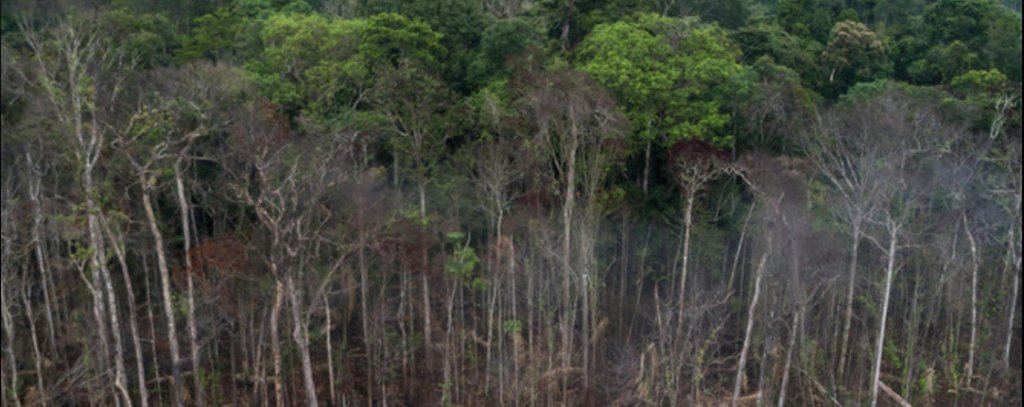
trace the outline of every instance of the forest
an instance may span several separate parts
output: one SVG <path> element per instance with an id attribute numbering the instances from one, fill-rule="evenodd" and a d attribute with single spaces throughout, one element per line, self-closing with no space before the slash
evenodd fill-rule
<path id="1" fill-rule="evenodd" d="M 1010 0 L 2 0 L 2 151 L 2 335 L 0 361 L 3 406 L 438 406 L 1017 406 L 1022 402 L 1021 297 L 1021 1 Z"/>

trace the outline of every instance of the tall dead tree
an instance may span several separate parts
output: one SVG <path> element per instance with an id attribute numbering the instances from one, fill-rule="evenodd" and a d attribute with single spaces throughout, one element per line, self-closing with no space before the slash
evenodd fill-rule
<path id="1" fill-rule="evenodd" d="M 39 33 L 24 24 L 25 40 L 35 54 L 37 63 L 32 72 L 23 72 L 21 76 L 38 88 L 45 102 L 45 114 L 51 115 L 56 129 L 65 139 L 82 191 L 87 229 L 85 238 L 88 243 L 90 272 L 89 289 L 93 297 L 93 316 L 96 321 L 98 344 L 95 357 L 101 367 L 110 367 L 114 370 L 113 397 L 122 399 L 127 393 L 126 377 L 116 296 L 107 264 L 105 242 L 99 220 L 100 211 L 97 169 L 108 142 L 103 121 L 110 102 L 116 99 L 123 79 L 115 69 L 125 62 L 117 59 L 104 45 L 94 26 L 82 19 L 68 18 L 44 33 Z M 110 337 L 114 338 L 112 359 Z"/>
<path id="2" fill-rule="evenodd" d="M 573 227 L 576 214 L 582 163 L 595 149 L 603 148 L 610 137 L 621 133 L 623 120 L 610 96 L 600 89 L 584 74 L 570 69 L 539 75 L 527 94 L 528 111 L 536 122 L 536 138 L 543 149 L 553 170 L 561 199 L 560 220 L 562 230 L 558 255 L 562 270 L 561 283 L 561 310 L 560 329 L 561 343 L 560 358 L 562 369 L 568 369 L 572 362 L 573 330 L 576 318 L 576 295 L 572 289 L 573 281 L 580 277 L 578 259 L 573 254 Z"/>

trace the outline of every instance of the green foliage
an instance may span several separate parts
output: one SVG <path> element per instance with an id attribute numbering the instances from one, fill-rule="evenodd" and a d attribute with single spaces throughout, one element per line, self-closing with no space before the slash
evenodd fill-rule
<path id="1" fill-rule="evenodd" d="M 510 73 L 506 66 L 510 58 L 518 57 L 532 47 L 539 47 L 542 42 L 542 35 L 530 21 L 522 18 L 514 18 L 505 20 L 500 20 L 487 27 L 483 32 L 479 50 L 468 68 L 469 81 L 475 89 L 482 87 L 495 78 L 507 77 Z"/>
<path id="2" fill-rule="evenodd" d="M 264 45 L 261 57 L 248 65 L 255 81 L 263 93 L 276 103 L 295 110 L 306 109 L 313 113 L 324 114 L 350 106 L 351 102 L 359 97 L 360 87 L 366 80 L 368 73 L 366 64 L 361 56 L 360 38 L 368 26 L 367 21 L 334 19 L 315 14 L 278 13 L 270 16 L 263 25 L 261 39 Z"/>
<path id="3" fill-rule="evenodd" d="M 780 151 L 794 150 L 797 145 L 793 135 L 813 122 L 819 97 L 813 92 L 805 88 L 798 73 L 788 67 L 777 64 L 768 56 L 762 56 L 755 61 L 742 80 L 750 86 L 740 104 L 738 121 L 743 124 L 745 132 L 738 134 L 737 147 L 743 151 L 753 148 Z"/>
<path id="4" fill-rule="evenodd" d="M 949 85 L 956 95 L 964 97 L 974 94 L 989 93 L 998 93 L 1005 90 L 1009 84 L 1007 77 L 1001 72 L 995 69 L 987 70 L 972 70 L 954 78 Z"/>
<path id="5" fill-rule="evenodd" d="M 827 82 L 828 73 L 821 67 L 820 56 L 824 47 L 818 42 L 793 35 L 785 31 L 779 25 L 765 21 L 759 21 L 744 27 L 732 34 L 732 38 L 742 50 L 742 61 L 749 63 L 757 60 L 763 56 L 768 56 L 776 63 L 790 68 L 799 73 L 804 84 L 809 87 L 820 91 Z"/>
<path id="6" fill-rule="evenodd" d="M 820 42 L 825 42 L 833 25 L 831 0 L 778 0 L 777 13 L 779 24 L 788 32 L 798 36 L 816 40 Z"/>
<path id="7" fill-rule="evenodd" d="M 638 14 L 625 21 L 597 26 L 580 46 L 581 68 L 614 93 L 622 104 L 636 131 L 637 139 L 635 145 L 645 145 L 649 141 L 665 147 L 679 140 L 695 138 L 707 140 L 721 147 L 731 146 L 734 138 L 725 130 L 731 116 L 722 109 L 723 102 L 728 96 L 727 85 L 743 68 L 736 62 L 740 53 L 717 26 L 698 26 L 691 20 L 674 19 L 650 14 Z"/>
<path id="8" fill-rule="evenodd" d="M 446 259 L 445 266 L 446 273 L 451 276 L 462 281 L 470 281 L 473 276 L 473 272 L 479 263 L 479 259 L 474 248 L 467 243 L 457 244 L 450 256 Z M 463 237 L 453 235 L 453 233 L 448 234 L 449 241 L 461 241 Z M 454 233 L 462 234 L 459 231 Z"/>
<path id="9" fill-rule="evenodd" d="M 439 46 L 445 50 L 438 57 L 444 59 L 444 63 L 439 66 L 439 75 L 456 90 L 467 91 L 466 72 L 475 55 L 475 51 L 479 46 L 482 30 L 489 25 L 487 19 L 481 8 L 481 2 L 474 0 L 367 0 L 362 7 L 362 15 L 369 16 L 382 13 L 392 13 L 403 16 L 409 19 L 422 22 L 434 32 L 439 34 Z"/>
<path id="10" fill-rule="evenodd" d="M 517 319 L 511 319 L 503 321 L 502 326 L 502 331 L 505 333 L 519 333 L 522 331 L 523 325 L 521 321 Z"/>
<path id="11" fill-rule="evenodd" d="M 135 13 L 123 7 L 106 12 L 103 16 L 104 33 L 113 48 L 125 57 L 136 62 L 145 68 L 149 68 L 171 64 L 173 52 L 179 44 L 170 21 L 163 15 L 159 14 Z"/>
<path id="12" fill-rule="evenodd" d="M 892 66 L 882 42 L 875 33 L 862 23 L 847 21 L 841 21 L 833 28 L 830 40 L 822 55 L 825 66 L 830 69 L 829 80 L 833 96 L 841 93 L 856 83 L 887 77 L 892 71 Z"/>
<path id="13" fill-rule="evenodd" d="M 428 69 L 436 69 L 445 55 L 445 50 L 440 43 L 441 35 L 433 31 L 426 23 L 393 13 L 385 13 L 371 16 L 361 34 L 359 49 L 372 67 L 396 67 L 401 63 L 410 61 Z"/>
<path id="14" fill-rule="evenodd" d="M 925 9 L 924 18 L 926 26 L 926 32 L 931 43 L 946 43 L 954 41 L 978 41 L 985 32 L 988 19 L 993 17 L 997 11 L 998 5 L 992 0 L 939 0 Z"/>
<path id="15" fill-rule="evenodd" d="M 953 78 L 972 69 L 997 68 L 1013 80 L 1020 81 L 1021 75 L 1021 15 L 1000 6 L 993 0 L 940 0 L 926 8 L 917 34 L 919 38 L 911 40 L 901 39 L 901 51 L 907 55 L 901 62 L 910 79 L 919 84 L 949 83 Z"/>
<path id="16" fill-rule="evenodd" d="M 204 58 L 214 60 L 229 59 L 239 44 L 243 29 L 244 20 L 241 15 L 229 9 L 221 7 L 212 13 L 198 17 L 194 21 L 194 27 L 190 35 L 184 36 L 182 40 L 182 47 L 177 56 L 180 61 L 189 61 Z"/>

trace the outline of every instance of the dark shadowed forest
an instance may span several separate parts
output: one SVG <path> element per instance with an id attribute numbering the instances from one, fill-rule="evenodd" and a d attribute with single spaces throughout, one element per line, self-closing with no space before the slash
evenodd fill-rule
<path id="1" fill-rule="evenodd" d="M 454 406 L 1016 406 L 1021 404 L 1021 1 L 1009 0 L 2 0 L 2 344 L 2 401 L 5 406 Z"/>

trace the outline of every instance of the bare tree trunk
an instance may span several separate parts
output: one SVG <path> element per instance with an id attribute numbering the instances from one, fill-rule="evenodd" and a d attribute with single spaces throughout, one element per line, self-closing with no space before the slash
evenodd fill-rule
<path id="1" fill-rule="evenodd" d="M 280 341 L 279 336 L 279 322 L 284 293 L 283 283 L 278 279 L 275 283 L 275 295 L 270 317 L 270 329 L 272 353 L 272 360 L 274 375 L 274 389 L 276 405 L 282 407 L 286 405 L 284 398 L 282 366 Z"/>
<path id="2" fill-rule="evenodd" d="M 111 333 L 114 341 L 115 397 L 119 394 L 124 397 L 126 404 L 130 407 L 132 403 L 127 394 L 127 375 L 124 360 L 124 349 L 119 317 L 116 295 L 111 277 L 107 266 L 105 241 L 102 235 L 99 218 L 101 214 L 99 208 L 91 198 L 86 199 L 92 208 L 88 217 L 90 239 L 94 250 L 94 265 L 98 265 L 107 304 L 107 313 L 110 323 Z"/>
<path id="3" fill-rule="evenodd" d="M 674 381 L 681 389 L 680 382 L 682 380 L 685 356 L 682 349 L 685 344 L 685 332 L 686 286 L 688 274 L 688 268 L 690 253 L 690 241 L 693 222 L 692 214 L 696 196 L 696 188 L 686 188 L 686 195 L 684 213 L 683 228 L 682 257 L 681 261 L 679 278 L 678 311 L 675 340 L 678 342 L 673 347 L 679 352 L 678 357 L 673 357 L 672 362 L 678 364 L 678 367 L 674 369 L 679 379 Z M 678 388 L 673 394 L 677 395 L 681 394 Z"/>
<path id="4" fill-rule="evenodd" d="M 855 290 L 859 248 L 861 237 L 861 229 L 862 223 L 858 214 L 852 221 L 852 238 L 850 262 L 848 274 L 848 282 L 842 333 L 840 348 L 839 362 L 837 366 L 837 374 L 840 378 L 845 377 L 845 370 L 853 312 L 853 306 Z"/>
<path id="5" fill-rule="evenodd" d="M 427 250 L 425 246 L 422 250 L 422 256 L 421 260 L 424 268 L 421 272 L 422 300 L 424 325 L 423 329 L 425 356 L 427 362 L 427 366 L 432 366 L 433 357 L 432 326 L 432 314 L 430 300 L 429 270 Z"/>
<path id="6" fill-rule="evenodd" d="M 357 260 L 360 277 L 360 294 L 361 320 L 364 351 L 366 355 L 366 379 L 367 405 L 372 407 L 373 399 L 374 361 L 373 352 L 371 345 L 369 323 L 368 294 L 369 292 L 368 269 L 365 256 L 365 236 L 360 232 L 359 244 L 360 246 L 357 250 Z"/>
<path id="7" fill-rule="evenodd" d="M 755 272 L 754 290 L 748 310 L 748 318 L 745 331 L 744 341 L 742 346 L 738 365 L 731 406 L 737 407 L 744 383 L 744 372 L 753 330 L 756 307 L 760 298 L 761 285 L 766 264 L 771 248 L 771 239 L 769 238 L 762 254 Z"/>
<path id="8" fill-rule="evenodd" d="M 143 259 L 144 284 L 146 303 L 146 309 L 150 335 L 150 350 L 154 368 L 154 376 L 159 377 L 160 373 L 159 366 L 155 362 L 159 360 L 159 356 L 156 345 L 157 340 L 157 336 L 155 328 L 155 318 L 151 301 L 153 296 L 149 277 L 148 260 Z M 156 383 L 157 405 L 164 405 L 163 390 L 163 385 L 159 381 Z"/>
<path id="9" fill-rule="evenodd" d="M 898 233 L 897 229 L 890 227 L 889 238 L 889 246 L 886 255 L 887 259 L 886 274 L 884 287 L 879 329 L 879 333 L 876 342 L 876 351 L 871 380 L 870 385 L 871 389 L 870 394 L 870 407 L 876 407 L 879 389 L 880 371 L 884 347 L 885 336 L 885 332 L 892 282 L 895 272 L 895 261 L 897 246 Z"/>
<path id="10" fill-rule="evenodd" d="M 29 294 L 27 288 L 29 281 L 23 281 L 21 297 L 24 307 L 24 311 L 27 319 L 33 354 L 33 363 L 37 380 L 37 384 L 41 398 L 40 402 L 44 407 L 48 405 L 47 401 L 48 395 L 46 389 L 42 367 L 42 361 L 43 357 L 40 348 L 37 334 L 35 324 L 34 312 Z"/>
<path id="11" fill-rule="evenodd" d="M 1003 355 L 1003 367 L 1008 370 L 1010 367 L 1010 357 L 1014 331 L 1016 306 L 1020 281 L 1021 265 L 1021 258 L 1019 252 L 1011 254 L 1014 258 L 1011 272 L 1013 273 L 1011 292 L 1008 310 L 1008 317 L 1006 338 Z M 1009 243 L 1011 246 L 1011 252 L 1016 251 L 1013 246 L 1019 243 L 1019 240 L 1014 241 L 1014 234 L 1011 228 Z"/>
<path id="12" fill-rule="evenodd" d="M 794 314 L 790 334 L 790 338 L 783 370 L 783 375 L 779 390 L 778 407 L 783 407 L 787 404 L 785 402 L 788 382 L 789 382 L 793 356 L 796 349 L 798 335 L 800 331 L 799 329 L 801 314 L 803 310 L 799 309 Z"/>
<path id="13" fill-rule="evenodd" d="M 963 218 L 964 226 L 970 247 L 971 251 L 971 311 L 970 334 L 970 339 L 968 351 L 968 361 L 965 371 L 966 375 L 967 385 L 969 387 L 973 377 L 976 346 L 977 326 L 977 289 L 979 262 L 979 256 L 975 239 L 966 215 L 967 214 L 963 214 Z"/>
<path id="14" fill-rule="evenodd" d="M 298 348 L 302 366 L 305 396 L 307 406 L 312 407 L 317 407 L 318 403 L 318 399 L 314 380 L 308 340 L 307 325 L 302 316 L 302 307 L 298 290 L 295 286 L 294 279 L 290 274 L 286 279 L 286 287 L 289 297 L 293 329 L 292 332 L 292 338 Z"/>
<path id="15" fill-rule="evenodd" d="M 154 242 L 162 288 L 162 299 L 167 328 L 167 335 L 172 364 L 172 375 L 173 401 L 175 406 L 184 407 L 184 393 L 180 355 L 178 345 L 170 277 L 164 246 L 163 238 L 159 228 L 149 193 L 149 182 L 144 171 L 139 170 L 138 176 L 141 184 L 143 206 Z"/>
<path id="16" fill-rule="evenodd" d="M 572 266 L 571 246 L 572 238 L 572 223 L 575 206 L 576 190 L 576 156 L 578 148 L 578 135 L 576 135 L 574 110 L 571 108 L 573 131 L 567 141 L 568 145 L 564 148 L 567 153 L 565 160 L 564 199 L 562 209 L 562 225 L 563 229 L 561 247 L 561 254 L 563 266 L 561 306 L 563 314 L 561 324 L 561 360 L 563 369 L 568 368 L 570 363 L 572 342 L 571 333 L 572 328 L 570 315 L 571 309 L 571 288 Z"/>
<path id="17" fill-rule="evenodd" d="M 332 407 L 333 406 L 339 405 L 336 392 L 336 384 L 334 370 L 334 360 L 332 346 L 332 330 L 331 309 L 326 292 L 323 296 L 323 301 L 325 309 L 325 337 L 328 369 L 329 391 L 329 395 Z"/>
<path id="18" fill-rule="evenodd" d="M 423 313 L 423 337 L 427 366 L 433 366 L 432 315 L 430 297 L 429 272 L 430 268 L 426 241 L 422 242 L 421 257 L 421 261 L 422 269 L 420 274 L 421 278 Z M 420 179 L 417 186 L 418 190 L 420 216 L 422 221 L 427 219 L 425 189 L 425 181 Z"/>
<path id="19" fill-rule="evenodd" d="M 1016 208 L 1013 212 L 1016 225 L 1011 224 L 1008 233 L 1007 265 L 1011 268 L 1010 272 L 1013 273 L 1010 301 L 1008 308 L 1008 321 L 1006 339 L 1004 349 L 1003 362 L 1004 368 L 1009 369 L 1010 365 L 1010 356 L 1012 345 L 1014 329 L 1017 298 L 1019 294 L 1019 289 L 1021 269 L 1021 238 L 1024 233 L 1021 229 L 1021 207 L 1022 199 L 1019 166 L 1016 171 L 1011 171 L 1016 177 L 1017 188 L 1015 199 Z"/>
<path id="20" fill-rule="evenodd" d="M 7 278 L 3 278 L 2 282 L 3 286 L 3 293 L 0 297 L 0 311 L 2 311 L 2 319 L 6 342 L 5 350 L 8 355 L 8 363 L 10 367 L 10 387 L 11 391 L 3 391 L 5 398 L 9 393 L 15 406 L 20 407 L 21 403 L 19 396 L 16 390 L 19 388 L 19 382 L 17 358 L 13 346 L 16 339 L 13 320 L 7 300 L 11 293 L 7 292 L 10 282 Z M 4 249 L 5 253 L 8 249 L 6 240 Z"/>
<path id="21" fill-rule="evenodd" d="M 97 353 L 98 365 L 100 369 L 109 369 L 110 357 L 109 334 L 107 330 L 106 307 L 104 303 L 103 292 L 104 280 L 101 268 L 105 262 L 102 252 L 102 244 L 98 235 L 98 229 L 96 214 L 99 210 L 93 198 L 95 192 L 90 171 L 86 169 L 83 175 L 83 181 L 85 192 L 89 244 L 94 253 L 89 256 L 90 274 L 90 285 L 89 289 L 93 298 L 93 316 L 95 320 L 99 344 Z"/>
<path id="22" fill-rule="evenodd" d="M 201 407 L 205 405 L 204 394 L 202 387 L 202 377 L 198 333 L 195 314 L 194 271 L 191 256 L 191 209 L 186 198 L 180 159 L 174 165 L 176 193 L 181 219 L 184 247 L 184 256 L 186 269 L 187 295 L 187 321 L 192 369 L 193 373 L 193 389 L 195 401 L 195 405 Z"/>
<path id="23" fill-rule="evenodd" d="M 43 220 L 40 200 L 41 182 L 35 168 L 32 155 L 29 151 L 26 155 L 28 171 L 33 176 L 29 182 L 29 198 L 31 202 L 33 221 L 31 232 L 37 266 L 41 277 L 45 316 L 47 325 L 48 340 L 54 357 L 58 356 L 56 348 L 56 338 L 51 296 L 49 288 L 50 273 L 45 252 L 45 245 L 40 232 Z"/>
<path id="24" fill-rule="evenodd" d="M 106 221 L 104 221 L 105 227 L 107 234 L 111 240 L 111 245 L 118 260 L 126 288 L 128 306 L 129 308 L 129 327 L 135 353 L 139 397 L 141 407 L 148 407 L 148 401 L 149 397 L 146 382 L 145 365 L 145 361 L 142 350 L 142 345 L 137 322 L 137 317 L 136 300 L 131 277 L 128 271 L 124 242 L 122 238 L 118 235 L 114 235 Z"/>

